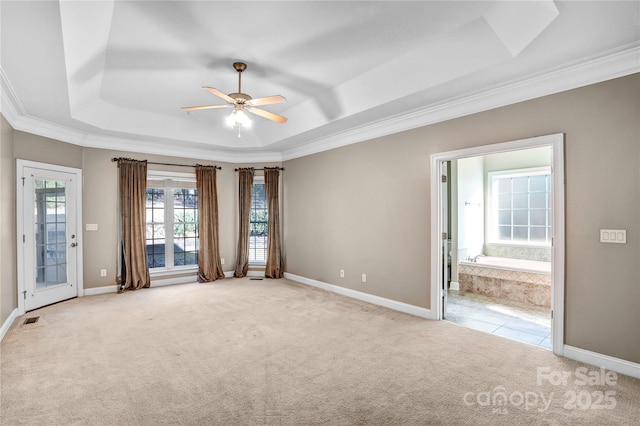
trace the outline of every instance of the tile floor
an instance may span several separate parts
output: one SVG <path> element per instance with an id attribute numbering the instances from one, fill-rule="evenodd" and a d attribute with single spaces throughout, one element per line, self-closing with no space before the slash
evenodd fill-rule
<path id="1" fill-rule="evenodd" d="M 447 320 L 471 328 L 535 345 L 550 349 L 552 348 L 550 340 L 550 309 L 546 308 L 509 301 L 466 292 L 454 291 L 449 290 L 448 295 L 447 308 L 445 318 Z"/>

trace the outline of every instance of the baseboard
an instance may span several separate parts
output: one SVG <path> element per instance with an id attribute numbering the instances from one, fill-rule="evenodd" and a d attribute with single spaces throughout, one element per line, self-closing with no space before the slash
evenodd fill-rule
<path id="1" fill-rule="evenodd" d="M 424 318 L 429 319 L 434 319 L 431 310 L 424 308 L 389 299 L 330 284 L 289 273 L 284 273 L 284 278 L 297 282 L 346 296 L 373 304 L 385 307 L 394 310 Z"/>
<path id="2" fill-rule="evenodd" d="M 252 270 L 248 271 L 246 276 L 249 277 L 264 277 L 264 271 L 250 271 Z M 233 278 L 234 276 L 235 271 L 228 271 L 224 273 L 226 279 L 227 278 Z"/>
<path id="3" fill-rule="evenodd" d="M 460 287 L 459 286 L 459 282 L 450 281 L 450 286 L 449 288 L 450 290 L 459 291 Z"/>
<path id="4" fill-rule="evenodd" d="M 84 295 L 87 296 L 100 295 L 102 294 L 115 293 L 117 292 L 117 285 L 109 285 L 111 286 L 106 286 L 90 288 L 85 288 L 84 291 Z"/>
<path id="5" fill-rule="evenodd" d="M 3 340 L 6 334 L 9 330 L 15 320 L 19 315 L 18 310 L 16 307 L 10 314 L 6 320 L 5 320 L 0 329 L 0 342 Z"/>
<path id="6" fill-rule="evenodd" d="M 198 282 L 198 277 L 192 275 L 190 276 L 186 276 L 169 278 L 159 279 L 152 279 L 151 282 L 150 287 L 158 287 L 177 284 L 181 284 L 194 283 Z"/>
<path id="7" fill-rule="evenodd" d="M 640 364 L 605 355 L 598 353 L 566 345 L 564 347 L 564 357 L 599 367 L 603 367 L 609 370 L 635 378 L 640 379 Z"/>

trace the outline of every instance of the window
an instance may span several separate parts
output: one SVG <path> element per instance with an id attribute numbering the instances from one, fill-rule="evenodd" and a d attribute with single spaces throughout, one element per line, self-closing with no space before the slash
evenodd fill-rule
<path id="1" fill-rule="evenodd" d="M 198 226 L 197 193 L 194 182 L 165 179 L 159 180 L 149 177 L 147 187 L 146 210 L 146 238 L 148 265 L 150 269 L 158 268 L 171 269 L 198 265 L 198 237 L 197 232 Z"/>
<path id="2" fill-rule="evenodd" d="M 541 168 L 502 172 L 489 173 L 491 193 L 491 242 L 542 245 L 549 245 L 551 241 L 551 177 L 549 168 Z"/>
<path id="3" fill-rule="evenodd" d="M 268 215 L 266 195 L 266 191 L 263 177 L 255 177 L 252 189 L 252 197 L 250 217 L 249 263 L 265 263 L 267 250 L 267 229 Z"/>

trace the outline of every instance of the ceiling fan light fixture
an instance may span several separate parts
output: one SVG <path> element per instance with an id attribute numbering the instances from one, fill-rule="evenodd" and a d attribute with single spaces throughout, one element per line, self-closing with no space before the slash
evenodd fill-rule
<path id="1" fill-rule="evenodd" d="M 247 114 L 241 109 L 235 109 L 226 119 L 226 124 L 233 128 L 238 128 L 238 137 L 241 137 L 241 131 L 242 127 L 250 128 L 252 123 Z"/>

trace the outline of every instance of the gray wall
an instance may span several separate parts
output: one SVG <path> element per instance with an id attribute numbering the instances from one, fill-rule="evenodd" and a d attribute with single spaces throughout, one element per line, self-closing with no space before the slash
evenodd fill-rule
<path id="1" fill-rule="evenodd" d="M 640 74 L 618 79 L 380 138 L 285 162 L 287 176 L 284 187 L 286 216 L 285 239 L 287 272 L 423 307 L 430 307 L 430 154 L 555 133 L 565 133 L 566 197 L 566 344 L 634 362 L 640 362 L 640 163 Z M 603 244 L 599 242 L 599 228 L 627 229 L 627 245 Z M 368 283 L 360 283 L 360 273 L 367 273 Z M 345 269 L 346 278 L 339 278 L 339 269 Z"/>
<path id="2" fill-rule="evenodd" d="M 0 324 L 3 324 L 17 306 L 16 265 L 16 259 L 15 206 L 15 163 L 13 155 L 13 131 L 8 122 L 0 114 Z"/>

